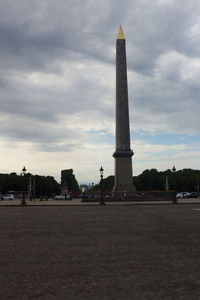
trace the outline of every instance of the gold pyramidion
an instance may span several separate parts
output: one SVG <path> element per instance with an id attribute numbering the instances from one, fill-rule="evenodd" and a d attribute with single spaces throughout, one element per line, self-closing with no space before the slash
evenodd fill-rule
<path id="1" fill-rule="evenodd" d="M 117 39 L 125 39 L 124 33 L 121 25 L 120 25 L 118 33 Z"/>

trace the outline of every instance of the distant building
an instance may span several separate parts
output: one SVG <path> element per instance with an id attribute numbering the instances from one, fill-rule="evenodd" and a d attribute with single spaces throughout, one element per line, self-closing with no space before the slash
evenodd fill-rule
<path id="1" fill-rule="evenodd" d="M 80 187 L 81 192 L 85 192 L 89 189 L 89 185 L 85 184 L 81 184 Z"/>
<path id="2" fill-rule="evenodd" d="M 61 171 L 61 181 L 62 193 L 66 194 L 65 193 L 64 191 L 67 191 L 67 193 L 76 193 L 80 191 L 79 188 L 79 186 L 74 174 L 73 173 L 73 169 L 66 169 Z"/>

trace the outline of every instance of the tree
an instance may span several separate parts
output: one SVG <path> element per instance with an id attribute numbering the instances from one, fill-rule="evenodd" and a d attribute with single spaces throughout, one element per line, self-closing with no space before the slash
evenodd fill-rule
<path id="1" fill-rule="evenodd" d="M 174 187 L 175 182 L 175 188 L 177 192 L 185 191 L 190 192 L 195 191 L 199 191 L 200 187 L 200 170 L 187 169 L 179 170 L 174 173 L 169 169 L 160 172 L 156 169 L 147 169 L 137 176 L 133 176 L 133 182 L 135 186 L 137 191 L 158 190 L 165 190 L 166 177 L 167 175 L 170 189 L 172 190 Z M 114 185 L 114 176 L 110 176 L 103 179 L 103 189 L 111 192 Z M 98 190 L 101 186 L 97 185 L 93 189 Z"/>
<path id="2" fill-rule="evenodd" d="M 25 174 L 25 176 L 23 177 L 13 172 L 14 173 L 8 174 L 0 174 L 0 192 L 4 193 L 7 191 L 22 191 L 23 189 L 28 190 L 30 181 L 30 177 L 31 179 L 33 196 L 38 197 L 47 195 L 48 196 L 49 196 L 55 193 L 59 193 L 60 191 L 60 186 L 54 178 L 55 177 L 49 176 L 44 177 L 46 176 L 33 175 L 30 173 Z M 22 181 L 24 180 L 25 182 Z"/>

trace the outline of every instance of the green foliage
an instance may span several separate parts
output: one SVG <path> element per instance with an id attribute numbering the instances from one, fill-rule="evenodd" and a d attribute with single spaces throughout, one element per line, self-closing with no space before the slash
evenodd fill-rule
<path id="1" fill-rule="evenodd" d="M 30 190 L 30 180 L 31 182 L 31 189 L 33 197 L 49 197 L 55 194 L 59 194 L 61 191 L 61 187 L 59 183 L 51 176 L 45 176 L 33 175 L 28 173 L 23 176 L 18 175 L 14 172 L 8 174 L 0 174 L 0 192 L 4 194 L 8 191 L 15 191 Z M 73 174 L 73 169 L 68 170 L 63 170 L 61 174 L 62 176 L 62 182 L 66 181 L 65 182 L 69 190 L 73 192 L 79 192 L 79 187 L 74 175 Z"/>
<path id="2" fill-rule="evenodd" d="M 165 176 L 159 172 L 155 169 L 150 169 L 152 170 L 146 169 L 148 170 L 143 171 L 143 173 L 137 176 L 137 181 L 135 182 L 134 183 L 136 187 L 137 190 L 163 190 L 164 188 L 165 180 Z"/>
<path id="3" fill-rule="evenodd" d="M 170 190 L 173 190 L 175 186 L 176 191 L 197 191 L 198 182 L 200 182 L 200 170 L 185 169 L 177 171 L 173 173 L 172 171 L 168 169 L 169 170 L 159 172 L 155 169 L 150 169 L 152 170 L 146 170 L 141 174 L 136 177 L 133 179 L 137 178 L 134 182 L 135 185 L 137 190 L 163 190 L 165 189 L 166 177 L 167 176 Z"/>
<path id="4" fill-rule="evenodd" d="M 186 192 L 198 191 L 200 184 L 200 170 L 187 169 L 179 170 L 174 173 L 169 169 L 165 171 L 160 171 L 160 172 L 156 169 L 148 169 L 143 171 L 140 175 L 133 177 L 133 181 L 137 191 L 158 190 L 165 190 L 166 177 L 167 175 L 170 190 L 176 189 L 176 191 L 188 191 Z M 110 176 L 102 180 L 103 189 L 106 191 L 112 191 L 114 184 L 114 176 Z M 94 187 L 94 191 L 100 189 L 100 181 L 99 184 Z"/>
<path id="5" fill-rule="evenodd" d="M 31 188 L 33 196 L 37 197 L 46 196 L 51 196 L 60 192 L 60 186 L 52 176 L 45 176 L 33 175 L 29 173 L 24 176 L 20 176 L 13 172 L 14 173 L 8 174 L 0 174 L 0 192 L 4 194 L 7 191 L 22 191 L 23 189 L 27 190 L 29 189 L 30 179 L 31 177 L 31 184 L 32 188 Z"/>
<path id="6" fill-rule="evenodd" d="M 102 186 L 104 191 L 108 191 L 108 192 L 112 191 L 112 189 L 114 185 L 114 176 L 108 176 L 107 178 L 103 178 L 102 181 Z M 101 186 L 101 180 L 98 185 L 97 183 L 93 188 L 94 191 L 100 190 Z"/>
<path id="7" fill-rule="evenodd" d="M 48 196 L 47 197 L 51 196 L 55 194 L 59 194 L 61 190 L 60 187 L 60 186 L 54 178 L 55 177 L 49 176 L 42 176 L 36 175 L 32 177 L 32 182 L 33 196 L 37 197 L 36 198 L 44 196 Z"/>
<path id="8" fill-rule="evenodd" d="M 114 176 L 111 176 L 107 177 L 108 178 L 102 180 L 103 189 L 108 191 L 112 189 L 114 185 L 114 178 L 115 180 Z"/>

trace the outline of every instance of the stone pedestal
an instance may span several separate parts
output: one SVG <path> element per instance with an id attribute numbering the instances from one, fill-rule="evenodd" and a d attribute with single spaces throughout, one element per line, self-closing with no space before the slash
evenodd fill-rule
<path id="1" fill-rule="evenodd" d="M 135 188 L 133 184 L 132 173 L 132 158 L 133 152 L 131 151 L 129 152 L 115 152 L 113 155 L 115 159 L 115 185 L 113 189 L 113 196 L 120 196 L 126 199 L 129 198 L 135 198 L 136 196 L 136 192 Z"/>

